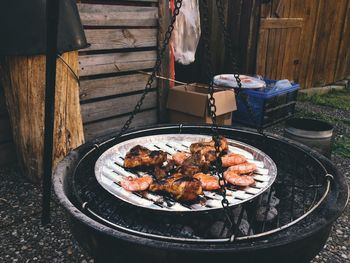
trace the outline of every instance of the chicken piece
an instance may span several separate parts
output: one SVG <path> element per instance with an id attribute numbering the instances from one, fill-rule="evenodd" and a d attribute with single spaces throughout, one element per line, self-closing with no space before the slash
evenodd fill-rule
<path id="1" fill-rule="evenodd" d="M 208 170 L 210 164 L 201 153 L 196 153 L 192 155 L 189 158 L 185 159 L 181 166 L 179 168 L 179 172 L 185 176 L 192 176 L 197 173 Z"/>
<path id="2" fill-rule="evenodd" d="M 204 154 L 209 151 L 215 151 L 215 142 L 216 141 L 212 140 L 208 142 L 204 142 L 194 143 L 190 145 L 190 150 L 193 154 L 194 153 L 201 151 L 203 155 Z M 221 136 L 220 135 L 219 141 L 220 139 L 220 146 L 219 148 L 220 152 L 227 152 L 228 148 L 228 143 L 226 138 Z"/>
<path id="3" fill-rule="evenodd" d="M 133 168 L 143 166 L 149 166 L 160 165 L 165 161 L 167 160 L 167 155 L 165 152 L 161 151 L 151 151 L 148 149 L 142 146 L 138 145 L 136 145 L 127 153 L 124 159 L 124 167 L 127 168 Z"/>
<path id="4" fill-rule="evenodd" d="M 167 176 L 169 176 L 174 173 L 175 173 L 177 168 L 178 168 L 174 160 L 168 160 L 167 164 L 164 166 L 155 166 L 154 168 L 154 173 L 153 171 L 154 176 L 158 179 L 161 179 Z"/>
<path id="5" fill-rule="evenodd" d="M 189 176 L 184 176 L 180 173 L 176 173 L 171 176 L 157 182 L 153 182 L 148 189 L 153 192 L 157 192 L 159 191 L 168 193 L 173 196 L 176 200 L 183 201 L 192 201 L 196 199 L 202 192 L 202 186 L 200 181 L 196 179 Z"/>

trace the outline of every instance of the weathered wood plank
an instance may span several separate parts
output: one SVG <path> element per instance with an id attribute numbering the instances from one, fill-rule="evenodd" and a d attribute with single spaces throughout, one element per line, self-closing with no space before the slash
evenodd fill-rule
<path id="1" fill-rule="evenodd" d="M 133 48 L 148 47 L 153 47 L 157 46 L 157 29 L 125 29 L 86 29 L 85 33 L 88 43 L 92 45 L 82 51 L 91 51 L 111 49 Z"/>
<path id="2" fill-rule="evenodd" d="M 319 8 L 319 1 L 317 4 L 309 1 L 305 1 L 303 9 L 308 11 L 304 16 L 305 21 L 301 38 L 299 51 L 300 57 L 300 62 L 298 76 L 298 81 L 302 88 L 309 88 L 312 84 L 307 84 L 306 80 L 308 75 L 308 71 L 311 67 L 309 66 L 312 58 L 313 54 L 314 47 L 316 43 L 315 38 L 316 34 L 315 33 L 317 26 L 317 15 Z"/>
<path id="3" fill-rule="evenodd" d="M 324 1 L 318 1 L 317 3 L 317 7 L 315 11 L 315 18 L 313 22 L 314 23 L 314 27 L 312 31 L 312 43 L 311 47 L 309 60 L 308 64 L 304 67 L 306 69 L 305 76 L 305 88 L 309 88 L 313 87 L 314 69 L 315 64 L 317 60 L 317 58 L 319 54 L 317 54 L 318 42 L 318 33 L 317 33 L 320 27 L 320 24 L 323 18 L 322 17 L 322 11 L 324 7 Z"/>
<path id="4" fill-rule="evenodd" d="M 170 23 L 169 2 L 168 0 L 159 0 L 159 21 L 158 42 L 158 46 L 161 46 L 164 39 L 167 28 Z M 159 80 L 158 90 L 159 90 L 158 96 L 159 96 L 158 100 L 159 104 L 159 112 L 158 110 L 159 115 L 158 117 L 160 122 L 166 122 L 167 120 L 166 107 L 166 103 L 168 95 L 168 92 L 170 85 L 169 81 L 165 80 Z M 170 56 L 169 47 L 167 47 L 164 55 L 162 59 L 162 63 L 160 71 L 160 75 L 166 78 L 170 78 Z"/>
<path id="5" fill-rule="evenodd" d="M 140 74 L 133 74 L 129 75 L 119 76 L 98 79 L 84 80 L 80 81 L 80 101 L 110 96 L 117 95 L 125 93 L 130 92 L 140 91 L 144 89 L 146 84 L 149 77 L 148 75 Z M 153 87 L 157 87 L 157 83 L 156 79 L 152 86 Z"/>
<path id="6" fill-rule="evenodd" d="M 148 69 L 153 68 L 156 60 L 156 51 L 134 51 L 136 52 L 114 53 L 94 55 L 83 55 L 79 57 L 80 70 L 79 72 L 80 76 L 84 76 L 102 74 L 128 71 Z"/>
<path id="7" fill-rule="evenodd" d="M 127 6 L 119 5 L 109 5 L 87 4 L 83 4 L 77 3 L 78 7 L 83 26 L 157 26 L 158 18 L 158 7 Z"/>
<path id="8" fill-rule="evenodd" d="M 259 33 L 258 45 L 257 52 L 257 62 L 256 73 L 265 76 L 266 74 L 266 66 L 267 52 L 269 31 L 265 29 L 266 30 L 260 30 Z"/>
<path id="9" fill-rule="evenodd" d="M 4 117 L 0 118 L 0 142 L 5 142 L 12 141 L 11 127 L 9 119 L 7 117 Z"/>
<path id="10" fill-rule="evenodd" d="M 349 35 L 350 29 L 350 1 L 347 1 L 347 5 L 345 9 L 346 10 L 343 27 L 342 34 L 342 39 L 340 43 L 338 58 L 336 70 L 335 75 L 335 79 L 338 80 L 343 79 L 350 75 L 350 48 L 349 50 L 350 42 L 350 33 Z"/>
<path id="11" fill-rule="evenodd" d="M 264 19 L 261 19 L 260 29 L 270 29 L 274 28 L 278 29 L 283 28 L 288 28 L 297 27 L 301 28 L 303 25 L 304 19 L 302 18 L 268 18 Z"/>
<path id="12" fill-rule="evenodd" d="M 319 19 L 319 22 L 317 32 L 317 45 L 315 50 L 316 54 L 316 62 L 313 68 L 313 86 L 321 86 L 331 82 L 328 77 L 329 71 L 333 71 L 335 68 L 329 68 L 331 65 L 331 61 L 335 59 L 328 52 L 336 46 L 333 45 L 338 45 L 336 37 L 339 29 L 335 27 L 337 19 L 338 21 L 337 13 L 340 3 L 339 1 L 333 2 L 325 1 L 325 0 L 320 2 L 324 3 L 323 4 Z"/>
<path id="13" fill-rule="evenodd" d="M 6 142 L 8 143 L 4 143 L 0 144 L 0 165 L 4 165 L 12 163 L 16 161 L 15 147 L 13 143 L 14 142 Z"/>
<path id="14" fill-rule="evenodd" d="M 117 133 L 121 128 L 129 116 L 124 116 L 122 117 L 105 120 L 84 125 L 85 136 L 87 140 L 91 140 L 101 136 L 113 133 Z M 136 128 L 148 125 L 157 124 L 157 109 L 152 109 L 154 110 L 150 110 L 138 113 L 135 117 L 131 125 L 131 128 Z"/>
<path id="15" fill-rule="evenodd" d="M 266 63 L 266 67 L 265 72 L 267 77 L 272 79 L 272 70 L 275 66 L 273 63 L 275 55 L 275 34 L 277 30 L 275 29 L 269 29 L 267 51 Z"/>
<path id="16" fill-rule="evenodd" d="M 136 94 L 128 96 L 99 101 L 83 104 L 81 105 L 83 120 L 84 123 L 95 121 L 102 119 L 111 117 L 127 113 L 132 111 L 137 102 L 140 98 L 142 94 Z M 147 109 L 151 108 L 156 107 L 156 92 L 152 90 L 146 97 L 142 105 L 142 109 Z"/>
<path id="17" fill-rule="evenodd" d="M 326 78 L 326 83 L 331 83 L 336 81 L 335 76 L 336 67 L 337 63 L 337 59 L 339 54 L 340 43 L 342 42 L 344 38 L 342 28 L 345 17 L 346 11 L 346 7 L 348 0 L 338 0 L 337 3 L 337 7 L 331 17 L 333 21 L 328 41 L 329 41 L 326 51 L 325 56 L 325 68 L 328 69 L 324 71 Z M 349 35 L 349 32 L 344 32 L 344 35 Z"/>

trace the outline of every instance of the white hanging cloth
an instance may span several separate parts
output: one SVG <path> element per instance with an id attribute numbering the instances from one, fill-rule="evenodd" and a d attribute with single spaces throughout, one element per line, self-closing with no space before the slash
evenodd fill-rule
<path id="1" fill-rule="evenodd" d="M 180 63 L 184 65 L 187 65 L 195 61 L 195 55 L 201 33 L 200 24 L 200 20 L 199 5 L 198 0 L 184 0 L 182 4 L 180 11 L 175 23 L 173 32 L 171 42 L 174 52 L 175 61 Z"/>

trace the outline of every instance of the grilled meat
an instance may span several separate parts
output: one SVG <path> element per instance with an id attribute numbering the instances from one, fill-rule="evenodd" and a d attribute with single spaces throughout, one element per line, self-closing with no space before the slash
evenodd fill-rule
<path id="1" fill-rule="evenodd" d="M 151 151 L 148 149 L 142 146 L 138 145 L 135 145 L 126 155 L 124 161 L 124 167 L 127 168 L 133 168 L 143 166 L 149 166 L 160 165 L 165 161 L 167 160 L 167 155 L 165 152 L 161 151 Z"/>
<path id="2" fill-rule="evenodd" d="M 194 178 L 189 176 L 185 176 L 180 173 L 176 173 L 171 176 L 157 182 L 153 182 L 148 189 L 153 192 L 161 191 L 162 192 L 166 192 L 173 196 L 176 199 L 180 201 L 192 201 L 197 199 L 198 195 L 202 194 L 202 189 L 201 182 Z"/>
<path id="3" fill-rule="evenodd" d="M 182 164 L 179 168 L 179 172 L 184 175 L 187 176 L 192 176 L 197 173 L 208 170 L 210 163 L 206 161 L 205 157 L 200 153 L 199 152 L 193 154 L 185 160 L 184 160 Z"/>
<path id="4" fill-rule="evenodd" d="M 178 168 L 174 160 L 168 160 L 167 164 L 164 166 L 155 166 L 154 168 L 154 173 L 153 171 L 154 176 L 158 179 L 161 179 L 167 176 L 169 176 L 174 173 L 175 173 L 177 168 Z"/>
<path id="5" fill-rule="evenodd" d="M 216 160 L 216 155 L 215 142 L 216 141 L 212 140 L 209 142 L 204 142 L 194 143 L 190 145 L 190 149 L 191 153 L 199 153 L 204 156 L 206 161 L 211 162 Z M 220 137 L 220 145 L 219 149 L 220 153 L 224 153 L 227 152 L 228 148 L 228 143 L 226 138 L 222 137 Z"/>

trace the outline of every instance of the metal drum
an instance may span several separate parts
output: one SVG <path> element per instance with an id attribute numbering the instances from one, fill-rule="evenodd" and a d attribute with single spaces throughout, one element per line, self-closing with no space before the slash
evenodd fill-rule
<path id="1" fill-rule="evenodd" d="M 331 157 L 332 147 L 332 143 L 333 127 L 331 124 L 321 121 L 312 119 L 300 118 L 294 118 L 286 121 L 286 126 L 284 132 L 285 137 L 286 137 L 304 144 L 310 147 L 319 152 L 325 156 L 329 158 Z"/>

